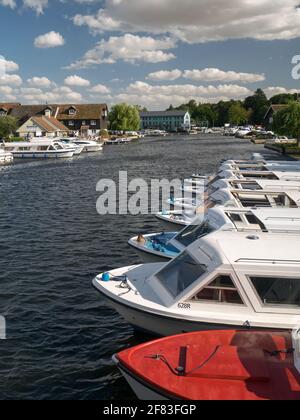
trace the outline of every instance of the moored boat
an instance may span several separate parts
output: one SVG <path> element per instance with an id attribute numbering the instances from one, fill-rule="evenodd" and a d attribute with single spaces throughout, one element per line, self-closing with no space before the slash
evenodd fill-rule
<path id="1" fill-rule="evenodd" d="M 8 152 L 1 148 L 0 149 L 0 164 L 5 164 L 12 163 L 14 158 L 13 157 L 12 153 Z"/>
<path id="2" fill-rule="evenodd" d="M 170 337 L 139 345 L 120 352 L 112 358 L 139 399 L 144 400 L 282 400 L 300 400 L 300 331 L 297 327 L 292 333 L 279 331 L 242 331 L 238 330 L 197 332 Z"/>
<path id="3" fill-rule="evenodd" d="M 45 159 L 70 158 L 74 156 L 75 149 L 65 147 L 62 143 L 49 139 L 44 139 L 42 140 L 33 140 L 29 142 L 12 142 L 4 143 L 4 150 L 12 154 L 15 159 Z"/>
<path id="4" fill-rule="evenodd" d="M 101 151 L 103 148 L 103 144 L 101 143 L 97 143 L 96 141 L 88 140 L 76 139 L 72 142 L 75 144 L 83 147 L 83 152 L 93 153 Z"/>
<path id="5" fill-rule="evenodd" d="M 298 233 L 277 232 L 277 233 L 238 232 L 216 231 L 194 242 L 176 258 L 167 264 L 146 264 L 121 268 L 96 277 L 93 282 L 97 290 L 108 299 L 112 307 L 124 317 L 126 321 L 138 329 L 162 336 L 202 330 L 257 328 L 290 330 L 300 323 L 300 266 L 299 251 L 300 237 Z"/>

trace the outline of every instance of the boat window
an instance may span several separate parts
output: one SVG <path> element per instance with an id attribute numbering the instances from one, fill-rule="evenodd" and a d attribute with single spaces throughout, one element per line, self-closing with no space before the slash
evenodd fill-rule
<path id="1" fill-rule="evenodd" d="M 207 271 L 207 267 L 204 265 L 199 263 L 191 257 L 189 253 L 184 252 L 159 272 L 156 276 L 162 284 L 175 299 L 178 296 L 193 283 L 203 275 Z"/>
<path id="2" fill-rule="evenodd" d="M 292 278 L 270 277 L 250 277 L 250 279 L 263 304 L 267 305 L 276 306 L 274 305 L 300 307 L 300 278 Z"/>
<path id="3" fill-rule="evenodd" d="M 38 151 L 47 151 L 48 150 L 48 146 L 39 146 L 38 149 Z"/>
<path id="4" fill-rule="evenodd" d="M 220 275 L 209 284 L 209 285 L 204 287 L 192 300 L 204 302 L 202 301 L 221 303 L 242 305 L 244 304 L 242 299 L 230 276 L 226 275 Z"/>
<path id="5" fill-rule="evenodd" d="M 267 231 L 267 229 L 265 225 L 253 214 L 250 214 L 245 216 L 249 224 L 254 225 L 259 225 L 262 230 L 263 231 Z"/>
<path id="6" fill-rule="evenodd" d="M 238 222 L 243 222 L 243 221 L 240 215 L 235 213 L 229 213 L 227 214 L 230 219 L 233 223 Z"/>
<path id="7" fill-rule="evenodd" d="M 238 195 L 237 197 L 238 197 L 243 207 L 272 207 L 272 206 L 267 196 L 255 197 Z"/>
<path id="8" fill-rule="evenodd" d="M 255 183 L 242 183 L 241 186 L 243 190 L 251 190 L 255 191 L 258 190 L 262 190 L 262 188 L 259 184 Z"/>
<path id="9" fill-rule="evenodd" d="M 200 225 L 190 225 L 178 234 L 174 239 L 181 243 L 182 244 L 187 247 L 188 246 L 192 243 L 204 236 L 214 231 L 214 228 L 210 225 L 208 221 L 206 221 Z"/>

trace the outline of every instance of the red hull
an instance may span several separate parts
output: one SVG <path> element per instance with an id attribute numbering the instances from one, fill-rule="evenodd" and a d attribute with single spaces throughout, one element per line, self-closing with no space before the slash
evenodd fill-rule
<path id="1" fill-rule="evenodd" d="M 300 400 L 300 375 L 294 365 L 291 334 L 284 332 L 227 331 L 199 332 L 161 339 L 132 348 L 119 353 L 117 357 L 121 367 L 139 381 L 161 394 L 170 398 L 188 400 Z M 182 368 L 177 371 L 178 366 Z"/>

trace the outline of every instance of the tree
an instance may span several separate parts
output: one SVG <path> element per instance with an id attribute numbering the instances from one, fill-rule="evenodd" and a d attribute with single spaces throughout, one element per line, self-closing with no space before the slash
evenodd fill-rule
<path id="1" fill-rule="evenodd" d="M 247 123 L 249 119 L 249 113 L 241 104 L 241 103 L 236 102 L 231 105 L 229 109 L 228 114 L 229 121 L 230 123 L 238 126 Z"/>
<path id="2" fill-rule="evenodd" d="M 135 131 L 140 129 L 140 116 L 139 111 L 136 106 L 129 105 L 125 103 L 121 103 L 116 105 L 112 107 L 109 115 L 110 129 L 116 131 Z"/>
<path id="3" fill-rule="evenodd" d="M 0 138 L 5 138 L 13 134 L 17 129 L 17 120 L 14 118 L 10 116 L 3 116 L 5 117 L 0 117 Z"/>
<path id="4" fill-rule="evenodd" d="M 247 110 L 251 112 L 251 116 L 250 121 L 252 124 L 257 125 L 263 124 L 264 120 L 264 117 L 269 107 L 270 103 L 262 89 L 258 89 L 253 96 L 251 96 L 245 99 L 244 105 L 246 109 Z"/>
<path id="5" fill-rule="evenodd" d="M 273 127 L 276 132 L 281 135 L 290 136 L 296 138 L 298 142 L 298 147 L 300 147 L 300 102 L 294 101 L 286 107 L 275 114 L 274 118 Z"/>
<path id="6" fill-rule="evenodd" d="M 270 99 L 270 103 L 273 104 L 287 104 L 291 102 L 296 101 L 298 98 L 298 94 L 296 93 L 294 94 L 279 94 L 274 96 Z"/>

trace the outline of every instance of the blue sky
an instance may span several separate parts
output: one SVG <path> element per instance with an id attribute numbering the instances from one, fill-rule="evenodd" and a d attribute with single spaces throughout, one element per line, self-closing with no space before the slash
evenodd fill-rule
<path id="1" fill-rule="evenodd" d="M 24 103 L 59 102 L 107 102 L 111 104 L 122 101 L 144 105 L 151 109 L 165 108 L 171 103 L 177 105 L 192 98 L 204 102 L 215 102 L 220 100 L 244 98 L 259 87 L 264 88 L 269 96 L 277 93 L 298 90 L 299 81 L 292 79 L 292 56 L 300 55 L 300 15 L 296 0 L 264 0 L 251 2 L 242 0 L 135 0 L 0 0 L 0 23 L 1 53 L 7 74 L 0 76 L 0 102 L 19 101 Z"/>

